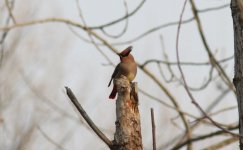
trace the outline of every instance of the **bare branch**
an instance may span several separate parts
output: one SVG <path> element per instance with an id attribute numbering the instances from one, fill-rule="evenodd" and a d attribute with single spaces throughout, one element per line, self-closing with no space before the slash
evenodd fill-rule
<path id="1" fill-rule="evenodd" d="M 142 0 L 140 4 L 138 5 L 136 9 L 133 10 L 135 11 L 130 12 L 132 13 L 127 14 L 124 16 L 108 23 L 101 25 L 97 26 L 89 27 L 89 29 L 101 29 L 115 24 L 119 22 L 124 20 L 133 15 L 142 7 L 146 0 Z"/>
<path id="2" fill-rule="evenodd" d="M 118 45 L 131 44 L 131 43 L 141 39 L 148 35 L 157 31 L 164 28 L 173 26 L 178 25 L 178 21 L 174 21 L 172 22 L 166 23 L 152 28 L 139 35 L 134 38 L 133 39 L 122 42 L 112 43 L 114 45 Z M 184 24 L 191 22 L 196 18 L 192 17 L 190 18 L 182 21 L 183 25 Z"/>
<path id="3" fill-rule="evenodd" d="M 0 52 L 1 50 L 0 54 L 1 52 L 0 57 L 0 68 L 3 62 L 4 52 L 4 42 L 9 32 L 7 29 L 6 31 L 4 31 L 1 37 L 0 42 L 1 47 Z M 9 25 L 11 18 L 11 14 L 14 7 L 15 1 L 16 0 L 12 0 L 11 3 L 11 7 L 8 1 L 6 0 L 5 2 L 7 6 L 9 13 L 9 15 L 6 20 L 5 25 Z"/>
<path id="4" fill-rule="evenodd" d="M 193 138 L 190 140 L 188 140 L 184 142 L 179 145 L 175 146 L 177 147 L 172 148 L 172 150 L 178 150 L 184 146 L 187 145 L 188 142 L 194 142 L 209 138 L 220 135 L 228 135 L 230 134 L 226 134 L 225 131 L 221 130 L 219 130 L 217 131 L 212 133 L 201 135 L 197 137 Z M 239 129 L 238 128 L 238 124 L 237 126 L 231 127 L 226 130 L 232 131 L 231 130 Z"/>
<path id="5" fill-rule="evenodd" d="M 154 111 L 152 107 L 151 110 L 151 120 L 152 128 L 152 132 L 153 146 L 153 150 L 156 150 L 156 129 L 154 117 Z"/>
<path id="6" fill-rule="evenodd" d="M 101 53 L 102 56 L 106 58 L 106 60 L 110 63 L 108 64 L 113 64 L 112 62 L 106 54 L 102 51 L 93 38 L 91 33 L 89 32 L 87 32 L 90 39 L 91 44 L 93 44 L 97 50 Z M 81 7 L 79 5 L 79 0 L 76 0 L 76 3 L 80 18 L 83 23 L 85 27 L 89 27 L 88 26 L 85 19 L 83 14 L 82 11 Z M 83 38 L 77 33 L 76 33 L 70 26 L 71 32 L 72 30 L 75 35 L 83 40 L 85 38 Z M 90 30 L 92 29 L 88 29 L 88 31 Z"/>
<path id="7" fill-rule="evenodd" d="M 179 110 L 175 107 L 174 107 L 158 98 L 153 96 L 145 91 L 141 89 L 139 89 L 139 93 L 140 92 L 144 95 L 153 100 L 154 100 L 159 103 L 172 110 L 180 112 L 183 114 L 188 116 L 196 120 L 194 122 L 196 121 L 197 123 L 202 122 L 208 125 L 213 125 L 212 123 L 206 120 L 205 121 L 205 116 L 199 117 L 196 116 L 185 111 Z M 216 115 L 223 112 L 231 110 L 237 108 L 236 106 L 231 106 L 233 107 L 228 107 L 217 111 L 209 114 L 207 115 L 211 116 Z M 190 127 L 192 130 L 196 124 Z M 179 117 L 177 116 L 175 119 L 176 119 Z M 227 125 L 222 125 L 225 126 Z"/>
<path id="8" fill-rule="evenodd" d="M 167 65 L 177 65 L 177 62 L 172 62 L 160 60 L 155 59 L 151 59 L 146 61 L 141 65 L 144 67 L 147 65 L 151 63 L 159 63 Z M 188 66 L 193 66 L 197 67 L 198 66 L 204 66 L 211 65 L 211 62 L 207 62 L 209 61 L 205 62 L 181 62 L 181 65 Z M 234 57 L 235 56 L 231 56 L 217 61 L 219 63 L 221 63 L 226 62 L 233 59 Z"/>
<path id="9" fill-rule="evenodd" d="M 208 80 L 207 78 L 205 82 L 204 80 L 204 84 L 203 82 L 199 87 L 192 87 L 188 85 L 187 85 L 189 89 L 189 90 L 194 91 L 199 91 L 204 89 L 208 87 L 207 86 L 211 83 L 212 83 L 213 79 L 217 78 L 219 76 L 213 77 L 213 72 L 214 68 L 211 66 L 209 73 L 209 75 Z"/>
<path id="10" fill-rule="evenodd" d="M 145 73 L 159 86 L 162 91 L 164 91 L 164 93 L 168 96 L 175 107 L 177 111 L 180 116 L 185 127 L 187 133 L 190 132 L 190 127 L 183 112 L 181 110 L 180 106 L 174 97 L 169 91 L 158 79 L 158 78 L 148 70 L 146 68 L 142 68 L 140 67 L 142 66 L 138 65 L 144 72 Z"/>
<path id="11" fill-rule="evenodd" d="M 196 23 L 197 23 L 198 30 L 204 46 L 213 67 L 214 66 L 216 68 L 219 73 L 220 76 L 227 86 L 229 86 L 229 87 L 234 93 L 235 95 L 235 90 L 234 86 L 229 78 L 223 69 L 217 61 L 212 53 L 212 51 L 207 42 L 206 38 L 204 34 L 204 30 L 203 32 L 201 21 L 198 14 L 198 11 L 194 2 L 194 0 L 190 0 L 191 5 L 192 7 L 192 11 L 194 15 Z"/>
<path id="12" fill-rule="evenodd" d="M 109 34 L 106 30 L 105 32 L 105 28 L 101 28 L 101 30 L 103 33 L 104 34 L 109 37 L 111 38 L 115 38 L 115 39 L 120 37 L 126 33 L 128 27 L 128 23 L 129 17 L 128 17 L 126 18 L 125 19 L 125 24 L 123 28 L 120 33 L 116 34 L 118 35 L 113 35 Z M 126 0 L 122 0 L 124 1 L 125 12 L 126 14 L 124 15 L 128 16 L 128 8 Z"/>
<path id="13" fill-rule="evenodd" d="M 222 92 L 216 99 L 212 101 L 206 109 L 205 112 L 210 112 L 216 105 L 217 107 L 217 105 L 221 100 L 222 102 L 222 100 L 230 91 L 230 89 L 227 89 L 223 91 Z"/>
<path id="14" fill-rule="evenodd" d="M 162 70 L 161 64 L 159 63 L 157 63 L 157 65 L 161 75 L 164 79 L 166 83 L 169 83 L 175 81 L 174 78 L 175 80 L 175 75 L 171 67 L 172 66 L 167 64 L 166 66 L 170 74 L 170 78 L 168 79 L 166 79 L 166 77 L 163 71 Z M 163 37 L 164 36 L 160 35 L 160 39 L 162 52 L 163 56 L 166 61 L 169 61 L 168 55 L 167 55 L 164 42 Z"/>
<path id="15" fill-rule="evenodd" d="M 74 22 L 70 20 L 63 18 L 47 18 L 45 19 L 35 20 L 23 22 L 21 23 L 19 23 L 12 25 L 1 27 L 0 26 L 0 30 L 6 31 L 7 30 L 13 29 L 21 27 L 25 27 L 39 24 L 51 23 L 56 22 L 63 23 L 74 26 L 80 28 L 84 30 L 87 30 L 87 28 L 83 25 L 77 22 Z"/>
<path id="16" fill-rule="evenodd" d="M 74 104 L 76 108 L 89 125 L 102 141 L 107 144 L 108 147 L 112 147 L 112 143 L 99 129 L 90 118 L 88 115 L 79 103 L 75 96 L 71 90 L 70 88 L 66 87 L 65 86 L 67 94 L 72 103 Z"/>
<path id="17" fill-rule="evenodd" d="M 61 150 L 65 150 L 65 149 L 51 138 L 38 126 L 37 127 L 37 128 L 47 141 L 48 141 L 54 145 L 59 149 Z"/>
<path id="18" fill-rule="evenodd" d="M 226 8 L 229 8 L 230 4 L 225 4 L 220 6 L 203 9 L 197 11 L 200 13 L 204 13 L 205 12 L 218 10 Z"/>
<path id="19" fill-rule="evenodd" d="M 185 0 L 182 10 L 179 21 L 178 29 L 176 41 L 177 41 L 176 47 L 177 53 L 177 59 L 178 65 L 180 68 L 179 62 L 180 64 L 179 60 L 178 56 L 179 58 L 178 51 L 178 44 L 179 34 L 181 23 L 180 22 L 182 21 L 182 17 L 184 12 L 187 1 L 188 0 Z M 189 140 L 190 140 L 192 136 L 191 133 L 192 135 L 191 130 L 190 128 L 188 131 L 187 129 L 187 136 Z M 188 147 L 187 148 L 188 150 L 192 149 L 192 145 L 191 142 L 188 142 Z M 182 79 L 184 77 L 182 73 Z"/>
<path id="20" fill-rule="evenodd" d="M 231 137 L 227 139 L 219 142 L 219 143 L 214 144 L 208 147 L 203 149 L 204 150 L 217 150 L 222 148 L 239 140 L 239 138 L 235 137 Z"/>
<path id="21" fill-rule="evenodd" d="M 171 21 L 173 22 L 166 23 L 152 28 L 139 35 L 134 38 L 133 39 L 122 42 L 117 43 L 113 43 L 113 45 L 118 45 L 129 44 L 136 41 L 141 39 L 148 35 L 153 33 L 159 30 L 164 28 L 173 26 L 178 25 L 179 22 L 177 21 Z M 230 5 L 228 4 L 226 4 L 221 6 L 209 8 L 200 10 L 198 10 L 198 13 L 202 13 L 218 10 L 225 8 L 226 8 Z M 193 21 L 195 18 L 196 17 L 193 17 L 186 19 L 180 22 L 183 24 L 189 23 Z"/>
<path id="22" fill-rule="evenodd" d="M 176 41 L 176 56 L 178 64 L 178 68 L 180 72 L 184 83 L 184 87 L 193 104 L 201 111 L 204 116 L 212 122 L 215 126 L 219 128 L 225 132 L 226 132 L 234 136 L 240 137 L 239 136 L 241 135 L 237 134 L 236 134 L 232 132 L 231 132 L 224 128 L 216 122 L 210 117 L 207 114 L 197 102 L 194 98 L 187 85 L 187 83 L 185 79 L 185 77 L 180 64 L 179 49 L 179 39 L 181 23 L 179 23 L 177 32 Z M 182 20 L 183 13 L 185 8 L 185 5 L 184 6 L 182 12 L 180 16 L 180 20 L 179 22 L 183 21 Z M 186 4 L 187 0 L 185 0 L 185 4 Z"/>
<path id="23" fill-rule="evenodd" d="M 8 0 L 5 0 L 5 4 L 8 10 L 10 18 L 11 18 L 15 25 L 17 23 L 15 18 L 12 12 L 12 8 L 11 7 Z"/>

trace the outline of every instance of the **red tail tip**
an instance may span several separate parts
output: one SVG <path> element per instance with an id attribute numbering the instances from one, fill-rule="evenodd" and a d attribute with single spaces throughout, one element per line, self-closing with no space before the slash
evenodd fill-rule
<path id="1" fill-rule="evenodd" d="M 116 95 L 116 93 L 111 93 L 109 97 L 109 99 L 115 99 Z"/>
<path id="2" fill-rule="evenodd" d="M 111 93 L 109 97 L 109 99 L 114 99 L 116 96 L 117 92 L 116 85 L 114 85 L 114 86 Z"/>

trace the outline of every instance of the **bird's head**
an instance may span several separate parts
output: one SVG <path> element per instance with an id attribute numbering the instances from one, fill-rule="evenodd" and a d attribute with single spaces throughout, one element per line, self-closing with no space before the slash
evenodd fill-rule
<path id="1" fill-rule="evenodd" d="M 133 47 L 131 46 L 128 47 L 124 50 L 122 52 L 118 53 L 118 55 L 120 58 L 121 62 L 135 61 L 134 60 L 134 59 L 132 55 L 129 53 L 131 52 Z"/>
<path id="2" fill-rule="evenodd" d="M 124 50 L 122 52 L 118 53 L 119 57 L 127 57 L 130 53 L 131 52 L 133 47 L 131 46 L 128 47 Z"/>

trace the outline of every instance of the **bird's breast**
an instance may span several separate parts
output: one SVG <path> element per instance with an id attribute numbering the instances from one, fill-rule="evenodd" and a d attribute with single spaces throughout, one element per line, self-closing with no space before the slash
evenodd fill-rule
<path id="1" fill-rule="evenodd" d="M 127 76 L 127 77 L 130 82 L 135 78 L 135 74 L 133 73 L 129 73 Z"/>
<path id="2" fill-rule="evenodd" d="M 121 63 L 120 66 L 119 74 L 121 75 L 121 74 L 127 77 L 130 82 L 135 78 L 137 71 L 137 67 L 136 63 L 132 62 L 128 62 L 130 63 Z"/>

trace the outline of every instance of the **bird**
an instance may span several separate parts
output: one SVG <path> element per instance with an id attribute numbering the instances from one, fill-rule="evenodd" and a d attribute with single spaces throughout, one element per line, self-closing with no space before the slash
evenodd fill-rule
<path id="1" fill-rule="evenodd" d="M 109 81 L 108 88 L 111 84 L 112 80 L 116 79 L 114 78 L 119 78 L 121 75 L 126 76 L 129 81 L 132 82 L 136 76 L 137 72 L 137 65 L 134 59 L 134 58 L 130 52 L 131 52 L 133 47 L 131 46 L 130 46 L 121 52 L 117 54 L 120 58 L 120 63 L 116 66 L 114 71 L 111 77 L 110 82 Z M 113 85 L 113 89 L 110 95 L 109 94 L 109 99 L 114 99 L 116 96 L 117 92 L 117 88 L 115 84 Z"/>

